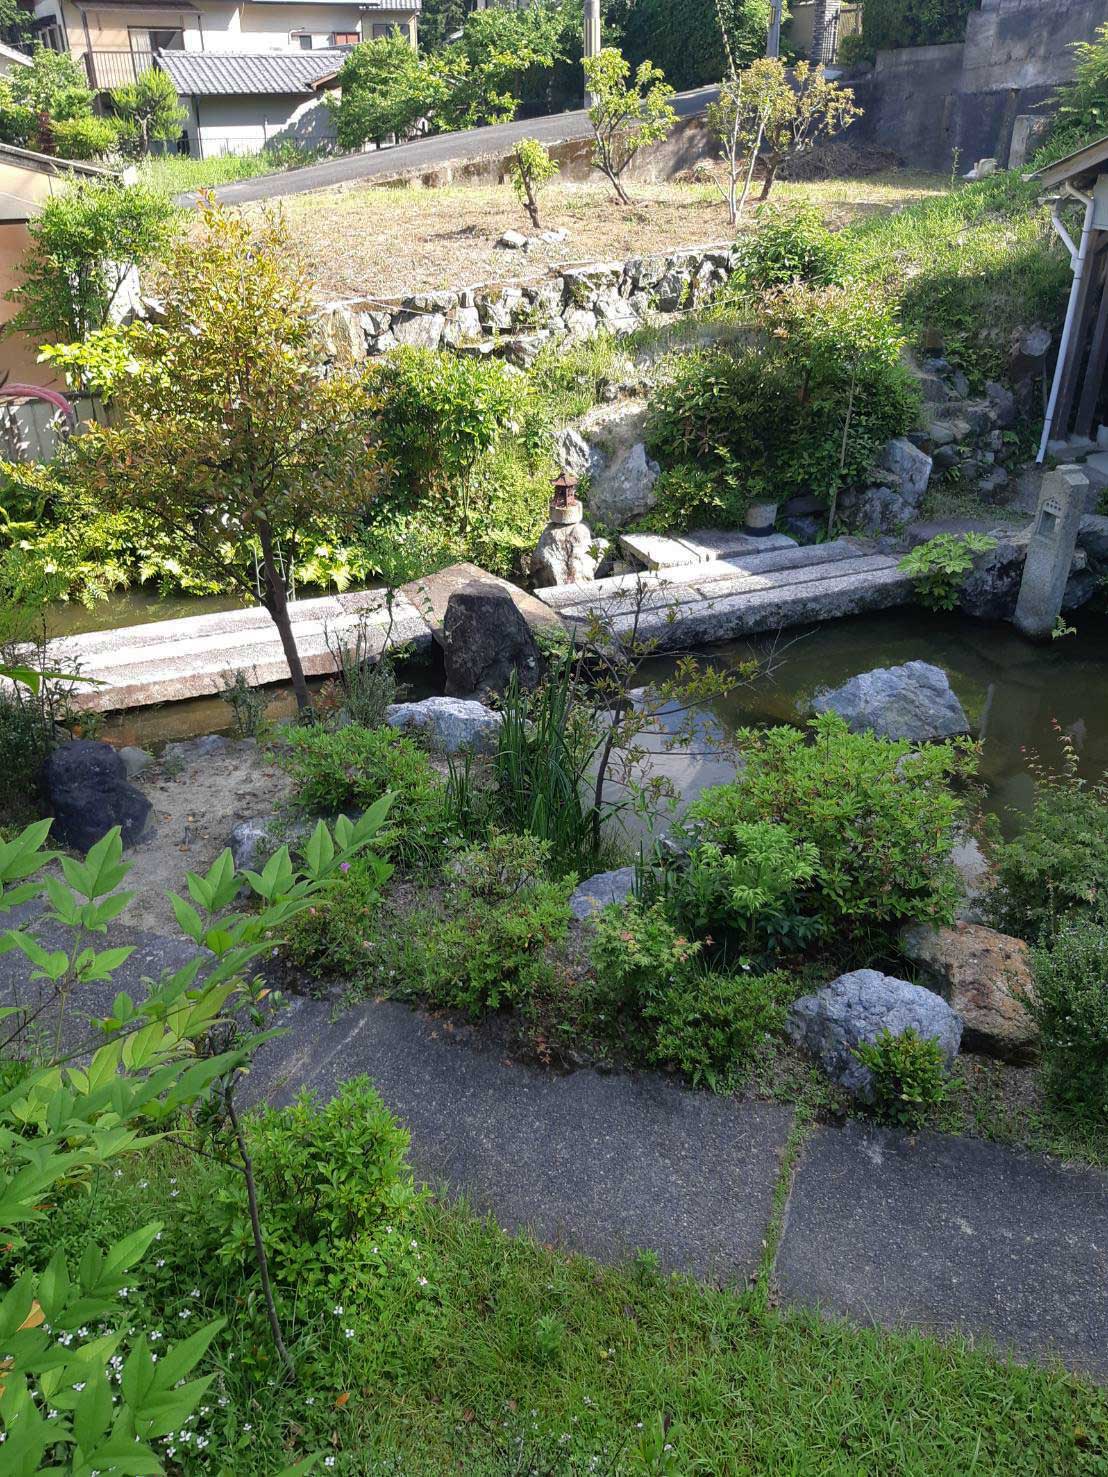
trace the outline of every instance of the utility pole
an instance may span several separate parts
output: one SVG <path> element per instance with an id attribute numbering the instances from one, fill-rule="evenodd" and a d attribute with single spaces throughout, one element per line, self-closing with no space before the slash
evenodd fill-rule
<path id="1" fill-rule="evenodd" d="M 767 57 L 778 57 L 780 53 L 780 37 L 782 17 L 783 0 L 771 0 L 771 11 L 766 52 Z"/>
<path id="2" fill-rule="evenodd" d="M 583 55 L 587 59 L 597 55 L 601 49 L 601 27 L 600 0 L 584 0 L 584 14 Z M 584 97 L 585 108 L 591 108 L 595 101 L 594 95 L 586 89 Z"/>

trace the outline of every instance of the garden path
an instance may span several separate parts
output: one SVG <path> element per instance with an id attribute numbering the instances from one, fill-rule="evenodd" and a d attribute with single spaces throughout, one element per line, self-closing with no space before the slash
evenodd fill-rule
<path id="1" fill-rule="evenodd" d="M 759 1273 L 772 1247 L 771 1285 L 783 1301 L 886 1326 L 912 1325 L 991 1341 L 1018 1356 L 1054 1360 L 1108 1383 L 1108 1173 L 979 1140 L 928 1133 L 910 1137 L 855 1122 L 797 1133 L 793 1109 L 691 1092 L 656 1074 L 551 1073 L 508 1060 L 469 1029 L 387 1000 L 340 1008 L 332 1002 L 296 997 L 282 1018 L 288 1032 L 264 1046 L 240 1095 L 249 1103 L 285 1104 L 306 1087 L 326 1099 L 346 1079 L 365 1074 L 411 1133 L 411 1159 L 418 1179 L 465 1197 L 510 1230 L 529 1230 L 544 1242 L 613 1263 L 642 1247 L 656 1251 L 665 1268 L 740 1287 Z M 113 925 L 108 943 L 131 943 L 136 949 L 110 983 L 85 987 L 80 1005 L 91 1014 L 105 1014 L 117 989 L 142 995 L 142 980 L 181 966 L 193 951 L 185 941 Z M 0 1004 L 34 1000 L 24 957 L 15 950 L 0 956 Z M 776 1195 L 790 1145 L 799 1149 L 780 1223 L 775 1226 Z M 84 1038 L 73 1005 L 65 1038 L 71 1047 Z M 27 918 L 33 903 L 4 918 L 8 925 Z"/>
<path id="2" fill-rule="evenodd" d="M 410 1131 L 416 1175 L 462 1195 L 510 1229 L 528 1228 L 541 1240 L 612 1262 L 641 1246 L 656 1251 L 665 1267 L 740 1286 L 756 1274 L 773 1239 L 774 1195 L 794 1121 L 793 1109 L 692 1093 L 654 1074 L 603 1074 L 586 1069 L 562 1077 L 505 1060 L 458 1028 L 388 1000 L 358 1005 L 336 1015 L 326 1002 L 299 999 L 289 1008 L 289 1034 L 265 1049 L 250 1085 L 254 1099 L 285 1103 L 304 1086 L 326 1097 L 345 1079 L 365 1072 Z M 887 1326 L 908 1325 L 991 1340 L 1021 1356 L 1054 1359 L 1108 1381 L 1108 1174 L 979 1140 L 927 1133 L 912 1137 L 850 1123 L 813 1129 L 805 1138 L 787 1201 L 771 1277 L 783 1300 Z"/>

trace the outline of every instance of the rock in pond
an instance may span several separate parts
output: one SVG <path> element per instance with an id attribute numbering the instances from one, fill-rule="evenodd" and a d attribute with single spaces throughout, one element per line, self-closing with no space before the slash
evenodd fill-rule
<path id="1" fill-rule="evenodd" d="M 480 699 L 488 695 L 504 693 L 513 670 L 523 691 L 536 687 L 544 664 L 532 631 L 507 590 L 496 583 L 471 580 L 450 595 L 443 623 L 443 638 L 447 696 Z"/>
<path id="2" fill-rule="evenodd" d="M 881 737 L 919 742 L 969 733 L 968 720 L 943 671 L 934 665 L 916 660 L 894 668 L 878 669 L 853 677 L 838 688 L 816 695 L 811 704 L 817 714 L 832 711 L 841 715 L 853 732 L 871 731 Z"/>
<path id="3" fill-rule="evenodd" d="M 907 959 L 918 965 L 927 983 L 940 992 L 963 1022 L 963 1048 L 1014 1062 L 1028 1062 L 1038 1054 L 1039 1032 L 1020 997 L 1033 991 L 1027 943 L 978 924 L 961 923 L 954 927 L 910 926 L 901 933 L 901 946 Z"/>
<path id="4" fill-rule="evenodd" d="M 569 904 L 571 916 L 583 922 L 608 906 L 626 901 L 633 891 L 636 868 L 630 866 L 599 874 L 587 879 L 578 886 L 570 897 Z"/>
<path id="5" fill-rule="evenodd" d="M 47 810 L 54 818 L 51 838 L 84 853 L 116 825 L 120 827 L 124 846 L 132 846 L 142 838 L 150 821 L 152 807 L 146 796 L 128 782 L 125 762 L 111 745 L 91 740 L 77 740 L 54 749 L 44 765 L 43 779 Z"/>
<path id="6" fill-rule="evenodd" d="M 959 1051 L 962 1027 L 960 1019 L 936 992 L 872 969 L 862 969 L 844 974 L 814 994 L 799 998 L 790 1009 L 788 1029 L 791 1039 L 814 1055 L 831 1081 L 853 1095 L 867 1101 L 872 1091 L 872 1074 L 852 1053 L 858 1045 L 875 1041 L 884 1029 L 896 1035 L 911 1027 L 923 1038 L 937 1039 L 948 1067 Z"/>
<path id="7" fill-rule="evenodd" d="M 446 754 L 454 754 L 464 749 L 477 753 L 495 753 L 502 719 L 500 714 L 476 701 L 436 696 L 422 701 L 390 705 L 385 719 L 391 727 L 407 730 L 419 730 L 425 735 L 433 749 Z"/>

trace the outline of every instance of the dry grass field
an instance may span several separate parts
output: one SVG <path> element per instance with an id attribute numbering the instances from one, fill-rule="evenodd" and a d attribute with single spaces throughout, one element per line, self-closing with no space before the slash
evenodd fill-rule
<path id="1" fill-rule="evenodd" d="M 632 185 L 636 205 L 630 209 L 616 201 L 605 183 L 557 184 L 543 194 L 544 227 L 566 229 L 567 240 L 524 252 L 498 248 L 495 243 L 506 229 L 529 231 L 529 222 L 508 185 L 458 186 L 430 189 L 407 185 L 346 188 L 287 198 L 280 203 L 294 246 L 308 264 L 321 298 L 370 297 L 390 298 L 412 292 L 539 276 L 556 264 L 613 259 L 726 240 L 731 233 L 723 200 L 710 184 L 673 183 Z M 812 200 L 824 209 L 831 223 L 838 225 L 865 211 L 890 210 L 949 188 L 947 179 L 904 170 L 857 178 L 779 185 L 772 194 L 775 201 Z M 747 218 L 754 220 L 757 209 L 748 207 Z"/>

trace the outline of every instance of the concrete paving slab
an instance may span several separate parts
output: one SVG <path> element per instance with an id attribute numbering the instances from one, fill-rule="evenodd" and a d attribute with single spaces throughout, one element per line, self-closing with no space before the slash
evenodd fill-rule
<path id="1" fill-rule="evenodd" d="M 957 1331 L 988 1338 L 1024 1356 L 1057 1356 L 1069 1366 L 1108 1379 L 1108 1175 L 978 1140 L 928 1134 L 914 1138 L 858 1124 L 817 1130 L 804 1150 L 791 1195 L 775 1270 L 783 1298 L 881 1325 L 916 1324 L 942 1334 Z"/>
<path id="2" fill-rule="evenodd" d="M 643 533 L 632 533 L 619 535 L 620 546 L 625 554 L 648 570 L 663 571 L 696 564 L 713 557 L 709 551 L 699 551 L 684 540 L 674 537 Z"/>
<path id="3" fill-rule="evenodd" d="M 755 536 L 739 530 L 700 529 L 680 535 L 680 542 L 692 549 L 701 557 L 707 559 L 722 559 L 744 554 L 759 554 L 789 548 L 799 548 L 796 540 L 785 534 L 775 532 L 760 536 Z"/>
<path id="4" fill-rule="evenodd" d="M 284 1103 L 304 1084 L 326 1097 L 345 1079 L 367 1072 L 390 1108 L 410 1127 L 412 1163 L 421 1179 L 449 1187 L 511 1228 L 528 1228 L 541 1240 L 612 1262 L 644 1247 L 656 1251 L 666 1267 L 722 1282 L 745 1281 L 759 1264 L 780 1159 L 793 1117 L 791 1108 L 769 1105 L 738 1106 L 728 1100 L 686 1091 L 657 1075 L 603 1075 L 587 1070 L 560 1077 L 517 1065 L 453 1040 L 447 1028 L 392 1001 L 367 1004 L 347 1011 L 336 1021 L 322 1002 L 297 1001 L 289 1018 L 291 1034 L 263 1052 L 250 1085 L 253 1095 Z"/>
<path id="5" fill-rule="evenodd" d="M 265 610 L 254 607 L 60 638 L 50 644 L 50 661 L 60 670 L 76 669 L 99 684 L 79 689 L 73 700 L 75 708 L 103 712 L 212 694 L 221 690 L 227 673 L 242 669 L 253 686 L 287 681 L 289 674 L 276 628 Z M 389 619 L 380 590 L 290 602 L 290 615 L 306 676 L 321 676 L 336 670 L 329 644 L 349 638 L 364 619 L 371 648 L 384 649 Z M 424 646 L 430 643 L 430 629 L 411 603 L 401 597 L 396 606 L 390 644 Z"/>

